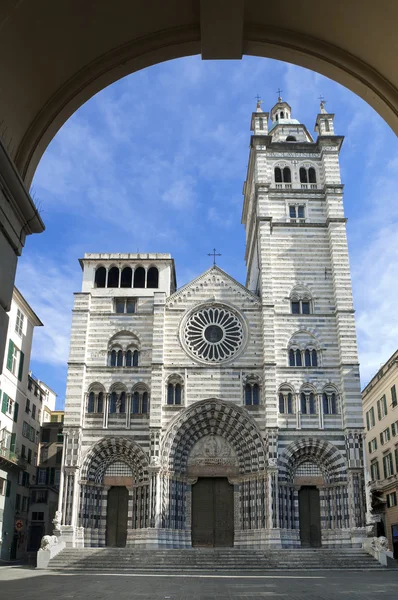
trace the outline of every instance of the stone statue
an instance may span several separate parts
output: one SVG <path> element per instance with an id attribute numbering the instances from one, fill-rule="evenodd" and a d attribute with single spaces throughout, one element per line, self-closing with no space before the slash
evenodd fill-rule
<path id="1" fill-rule="evenodd" d="M 375 539 L 374 537 L 371 545 L 374 550 L 379 551 L 388 551 L 389 547 L 388 544 L 388 540 L 385 536 L 381 536 L 376 538 Z"/>
<path id="2" fill-rule="evenodd" d="M 53 535 L 54 536 L 48 535 L 44 535 L 41 541 L 41 549 L 45 550 L 52 546 L 56 545 L 58 543 L 58 539 L 57 536 Z"/>
<path id="3" fill-rule="evenodd" d="M 62 522 L 62 512 L 58 510 L 55 513 L 55 514 L 54 518 L 52 522 L 56 530 L 59 530 Z"/>

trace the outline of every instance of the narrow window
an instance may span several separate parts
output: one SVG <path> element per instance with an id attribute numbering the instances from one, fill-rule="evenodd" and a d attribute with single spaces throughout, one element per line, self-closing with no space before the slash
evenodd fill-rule
<path id="1" fill-rule="evenodd" d="M 126 367 L 131 367 L 132 365 L 132 351 L 130 350 L 128 350 L 126 354 Z"/>
<path id="2" fill-rule="evenodd" d="M 311 357 L 310 350 L 306 349 L 305 352 L 305 365 L 306 367 L 310 367 L 311 365 Z"/>
<path id="3" fill-rule="evenodd" d="M 259 129 L 262 130 L 264 129 L 263 120 L 261 117 L 259 120 Z"/>
<path id="4" fill-rule="evenodd" d="M 284 167 L 283 172 L 283 181 L 286 183 L 290 183 L 291 181 L 291 172 L 289 167 Z"/>
<path id="5" fill-rule="evenodd" d="M 135 269 L 134 276 L 134 288 L 144 288 L 145 286 L 145 270 L 143 267 L 139 267 Z"/>
<path id="6" fill-rule="evenodd" d="M 117 354 L 117 365 L 118 367 L 122 367 L 123 365 L 123 351 L 121 350 L 119 350 Z"/>
<path id="7" fill-rule="evenodd" d="M 391 388 L 391 392 L 392 406 L 393 407 L 397 406 L 397 400 L 396 387 L 394 384 Z"/>
<path id="8" fill-rule="evenodd" d="M 136 300 L 134 299 L 127 299 L 126 304 L 126 312 L 129 314 L 133 314 L 135 313 L 136 305 Z"/>
<path id="9" fill-rule="evenodd" d="M 281 392 L 279 395 L 279 411 L 281 414 L 285 413 L 284 398 L 284 396 Z"/>
<path id="10" fill-rule="evenodd" d="M 116 413 L 117 400 L 117 396 L 116 392 L 112 392 L 111 395 L 110 399 L 109 412 L 112 413 Z"/>
<path id="11" fill-rule="evenodd" d="M 289 208 L 289 214 L 290 218 L 296 218 L 297 214 L 296 213 L 296 207 L 294 205 L 290 205 Z"/>
<path id="12" fill-rule="evenodd" d="M 178 382 L 175 386 L 175 404 L 177 405 L 181 405 L 181 395 L 182 397 L 181 390 L 181 386 Z"/>
<path id="13" fill-rule="evenodd" d="M 111 352 L 110 361 L 110 366 L 114 367 L 115 366 L 116 366 L 117 359 L 117 355 L 116 350 L 112 350 Z"/>
<path id="14" fill-rule="evenodd" d="M 295 354 L 293 349 L 290 349 L 289 354 L 289 366 L 295 366 Z"/>
<path id="15" fill-rule="evenodd" d="M 307 414 L 306 396 L 304 393 L 301 393 L 300 395 L 301 413 L 303 414 Z"/>
<path id="16" fill-rule="evenodd" d="M 252 391 L 252 401 L 253 405 L 259 405 L 259 387 L 257 383 L 256 382 L 253 386 Z"/>
<path id="17" fill-rule="evenodd" d="M 126 267 L 122 270 L 121 275 L 121 287 L 124 288 L 131 288 L 132 286 L 132 271 L 131 267 Z"/>
<path id="18" fill-rule="evenodd" d="M 138 366 L 138 362 L 139 354 L 137 350 L 134 350 L 133 354 L 133 358 L 132 365 L 133 367 L 137 367 Z"/>
<path id="19" fill-rule="evenodd" d="M 298 206 L 298 212 L 297 210 L 298 216 L 298 218 L 302 219 L 305 218 L 304 210 L 304 206 L 303 205 L 299 205 L 301 206 Z"/>
<path id="20" fill-rule="evenodd" d="M 300 180 L 301 183 L 308 183 L 307 170 L 303 167 L 302 166 L 299 170 Z"/>
<path id="21" fill-rule="evenodd" d="M 147 288 L 158 288 L 159 277 L 159 273 L 157 268 L 156 267 L 152 267 L 148 270 L 147 277 Z"/>
<path id="22" fill-rule="evenodd" d="M 287 411 L 289 414 L 293 414 L 293 398 L 291 393 L 289 392 L 287 397 L 288 403 Z"/>
<path id="23" fill-rule="evenodd" d="M 296 141 L 296 137 L 291 135 L 290 135 L 288 136 L 287 136 L 286 140 L 287 142 Z"/>
<path id="24" fill-rule="evenodd" d="M 310 167 L 308 173 L 309 183 L 316 183 L 316 172 L 314 168 L 312 167 Z"/>
<path id="25" fill-rule="evenodd" d="M 168 385 L 167 394 L 167 404 L 169 405 L 173 405 L 174 403 L 174 388 L 173 384 L 169 383 Z"/>
<path id="26" fill-rule="evenodd" d="M 146 392 L 144 392 L 142 398 L 142 412 L 143 414 L 147 414 L 148 412 L 148 393 Z"/>
<path id="27" fill-rule="evenodd" d="M 120 394 L 120 403 L 119 412 L 121 413 L 125 413 L 126 411 L 126 395 L 124 391 Z"/>
<path id="28" fill-rule="evenodd" d="M 309 301 L 305 300 L 304 299 L 301 303 L 302 310 L 302 314 L 310 314 L 310 305 Z"/>
<path id="29" fill-rule="evenodd" d="M 316 412 L 316 406 L 315 397 L 314 393 L 311 392 L 309 396 L 309 410 L 310 414 L 315 414 Z"/>
<path id="30" fill-rule="evenodd" d="M 93 413 L 94 411 L 94 405 L 95 397 L 94 392 L 90 392 L 89 394 L 88 403 L 88 413 Z"/>
<path id="31" fill-rule="evenodd" d="M 98 413 L 102 413 L 103 411 L 103 392 L 101 392 L 98 394 L 97 405 L 97 411 Z"/>
<path id="32" fill-rule="evenodd" d="M 252 403 L 252 389 L 250 384 L 248 382 L 245 387 L 245 404 L 247 405 L 251 405 Z"/>
<path id="33" fill-rule="evenodd" d="M 297 348 L 295 355 L 296 353 L 296 366 L 302 366 L 302 362 L 301 351 L 298 349 Z"/>
<path id="34" fill-rule="evenodd" d="M 134 392 L 132 400 L 132 413 L 134 414 L 138 414 L 139 412 L 139 394 L 136 390 L 136 392 Z"/>
<path id="35" fill-rule="evenodd" d="M 108 275 L 108 280 L 107 287 L 110 288 L 115 288 L 119 287 L 119 270 L 117 267 L 113 267 L 109 270 Z"/>
<path id="36" fill-rule="evenodd" d="M 125 300 L 123 299 L 116 299 L 115 303 L 115 307 L 116 313 L 120 313 L 118 314 L 124 313 L 125 307 Z"/>
<path id="37" fill-rule="evenodd" d="M 292 314 L 300 314 L 300 302 L 295 300 L 291 302 L 291 308 Z"/>
<path id="38" fill-rule="evenodd" d="M 281 112 L 280 114 L 280 118 L 283 119 L 284 117 L 284 112 Z"/>
<path id="39" fill-rule="evenodd" d="M 324 121 L 325 125 L 325 131 L 329 132 L 330 131 L 329 120 L 326 120 Z"/>
<path id="40" fill-rule="evenodd" d="M 105 288 L 106 278 L 106 271 L 105 267 L 100 267 L 96 269 L 95 276 L 95 287 L 98 288 Z"/>
<path id="41" fill-rule="evenodd" d="M 312 366 L 318 366 L 317 356 L 317 352 L 314 348 L 312 351 Z"/>
<path id="42" fill-rule="evenodd" d="M 281 183 L 282 181 L 282 172 L 280 168 L 278 167 L 276 167 L 274 171 L 275 178 L 275 182 L 277 183 Z"/>

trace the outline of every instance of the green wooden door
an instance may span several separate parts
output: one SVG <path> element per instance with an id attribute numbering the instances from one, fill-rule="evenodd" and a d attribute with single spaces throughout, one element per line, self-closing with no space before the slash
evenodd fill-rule
<path id="1" fill-rule="evenodd" d="M 106 544 L 107 546 L 114 547 L 125 547 L 126 543 L 127 535 L 128 498 L 128 491 L 126 487 L 118 486 L 114 486 L 108 491 L 107 506 Z"/>
<path id="2" fill-rule="evenodd" d="M 233 546 L 234 532 L 234 509 L 233 486 L 229 484 L 227 478 L 199 478 L 197 482 L 192 489 L 192 546 L 206 547 Z"/>

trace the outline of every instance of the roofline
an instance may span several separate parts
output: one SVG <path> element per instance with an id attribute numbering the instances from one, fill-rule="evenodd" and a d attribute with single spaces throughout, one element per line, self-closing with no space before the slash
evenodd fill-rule
<path id="1" fill-rule="evenodd" d="M 166 304 L 175 296 L 179 294 L 184 290 L 196 282 L 201 278 L 212 271 L 217 271 L 236 283 L 240 287 L 249 295 L 253 297 L 257 302 L 260 302 L 260 298 L 226 272 L 217 265 L 214 265 L 202 273 L 197 277 L 178 289 L 171 295 L 166 299 Z"/>
<path id="2" fill-rule="evenodd" d="M 34 326 L 43 326 L 43 324 L 37 315 L 33 310 L 29 304 L 21 293 L 16 286 L 14 286 L 13 293 L 13 299 L 15 295 L 15 300 L 21 304 L 26 312 L 30 315 L 32 321 Z"/>
<path id="3" fill-rule="evenodd" d="M 384 372 L 383 375 L 379 378 L 377 378 L 381 370 L 382 371 L 386 366 L 386 365 L 392 361 L 398 363 L 398 349 L 394 351 L 394 352 L 377 371 L 362 391 L 361 394 L 363 394 L 367 393 L 368 387 L 373 388 L 374 384 L 379 382 L 384 375 Z"/>

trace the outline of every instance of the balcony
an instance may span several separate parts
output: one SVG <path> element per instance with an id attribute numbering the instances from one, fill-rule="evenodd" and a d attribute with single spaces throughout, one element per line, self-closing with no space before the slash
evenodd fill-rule
<path id="1" fill-rule="evenodd" d="M 1 447 L 0 450 L 0 468 L 8 472 L 14 469 L 19 469 L 23 470 L 26 465 L 26 461 L 22 459 L 16 454 L 8 449 Z"/>

